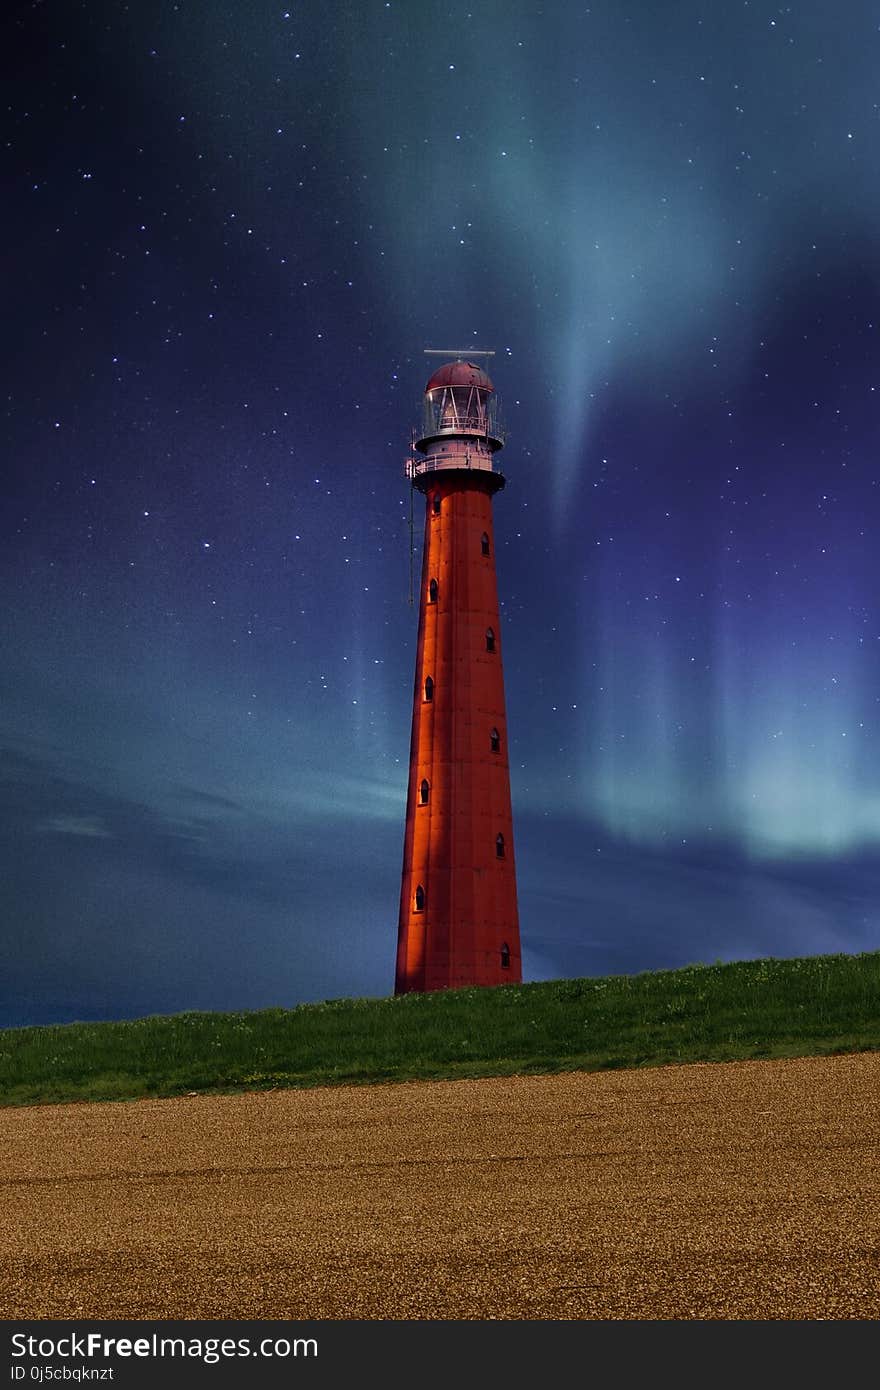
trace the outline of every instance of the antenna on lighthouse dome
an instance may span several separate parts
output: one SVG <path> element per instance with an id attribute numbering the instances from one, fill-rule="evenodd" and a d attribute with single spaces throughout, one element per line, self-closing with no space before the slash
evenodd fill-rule
<path id="1" fill-rule="evenodd" d="M 442 350 L 438 349 L 423 349 L 424 355 L 437 355 L 458 360 L 466 360 L 472 357 L 486 357 L 496 355 L 495 350 L 478 350 L 471 348 Z"/>

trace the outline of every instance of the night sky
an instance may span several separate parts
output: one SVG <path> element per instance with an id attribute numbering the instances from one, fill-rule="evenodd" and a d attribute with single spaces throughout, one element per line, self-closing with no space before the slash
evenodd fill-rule
<path id="1" fill-rule="evenodd" d="M 499 462 L 509 481 L 494 503 L 525 979 L 599 975 L 730 959 L 880 949 L 880 618 L 877 581 L 880 292 L 880 19 L 875 5 L 703 3 L 437 0 L 96 2 L 13 4 L 5 22 L 5 430 L 0 557 L 2 1025 L 134 1016 L 191 1009 L 248 1009 L 393 990 L 417 610 L 409 607 L 409 492 L 403 466 L 435 348 L 489 348 L 509 440 Z M 416 577 L 424 502 L 416 496 Z"/>

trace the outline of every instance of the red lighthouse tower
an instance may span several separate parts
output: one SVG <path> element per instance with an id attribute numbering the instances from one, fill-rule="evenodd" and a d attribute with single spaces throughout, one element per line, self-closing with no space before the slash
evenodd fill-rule
<path id="1" fill-rule="evenodd" d="M 425 389 L 424 423 L 409 468 L 412 484 L 427 498 L 396 971 L 396 993 L 520 982 L 521 966 L 500 626 L 494 551 L 492 497 L 506 481 L 493 462 L 504 441 L 496 421 L 494 386 L 483 368 L 469 359 L 492 354 L 436 353 L 450 359 L 432 375 Z"/>

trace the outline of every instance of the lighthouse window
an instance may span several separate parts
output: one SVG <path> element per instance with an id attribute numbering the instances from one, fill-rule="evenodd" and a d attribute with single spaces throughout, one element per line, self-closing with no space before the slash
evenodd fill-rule
<path id="1" fill-rule="evenodd" d="M 481 551 L 483 556 L 489 556 L 490 552 L 490 543 L 488 534 L 484 532 L 481 538 Z"/>
<path id="2" fill-rule="evenodd" d="M 439 514 L 441 507 L 441 496 L 438 492 L 433 495 L 433 510 L 434 514 Z"/>
<path id="3" fill-rule="evenodd" d="M 429 588 L 428 599 L 429 603 L 434 604 L 437 602 L 438 592 L 438 584 L 437 580 L 432 578 L 429 584 Z"/>
<path id="4" fill-rule="evenodd" d="M 490 732 L 490 746 L 492 752 L 500 752 L 500 735 L 497 728 L 492 728 Z"/>
<path id="5" fill-rule="evenodd" d="M 429 782 L 425 779 L 421 781 L 419 793 L 419 804 L 424 805 L 429 803 L 430 789 Z"/>
<path id="6" fill-rule="evenodd" d="M 424 682 L 424 701 L 429 702 L 433 701 L 434 687 L 434 681 L 429 675 Z"/>
<path id="7" fill-rule="evenodd" d="M 510 967 L 510 950 L 509 946 L 506 942 L 502 944 L 500 954 L 500 963 L 502 968 L 507 969 Z"/>
<path id="8" fill-rule="evenodd" d="M 505 858 L 505 842 L 503 834 L 499 833 L 496 838 L 496 858 Z"/>
<path id="9" fill-rule="evenodd" d="M 495 652 L 495 634 L 493 629 L 490 626 L 486 631 L 486 650 L 490 652 Z"/>
<path id="10" fill-rule="evenodd" d="M 420 883 L 416 888 L 414 898 L 414 911 L 423 913 L 425 905 L 425 890 Z"/>

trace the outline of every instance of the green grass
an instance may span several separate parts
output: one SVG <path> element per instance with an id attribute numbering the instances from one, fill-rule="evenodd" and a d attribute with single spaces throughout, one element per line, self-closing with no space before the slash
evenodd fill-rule
<path id="1" fill-rule="evenodd" d="M 639 974 L 373 999 L 343 999 L 293 1008 L 226 1014 L 196 1012 L 126 1021 L 0 1030 L 0 1105 L 326 1085 L 635 1067 L 665 1064 L 880 1050 L 880 952 L 783 960 L 767 959 Z"/>

